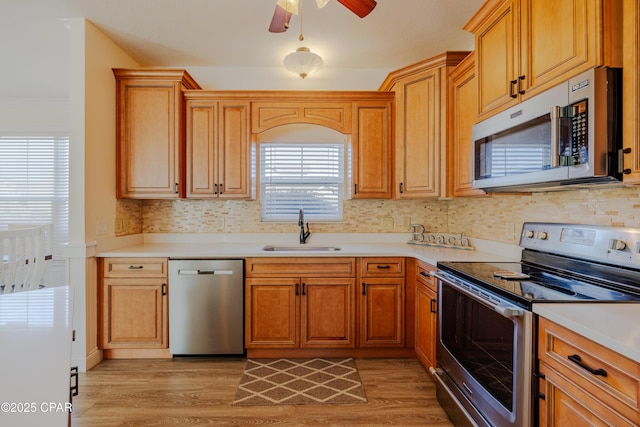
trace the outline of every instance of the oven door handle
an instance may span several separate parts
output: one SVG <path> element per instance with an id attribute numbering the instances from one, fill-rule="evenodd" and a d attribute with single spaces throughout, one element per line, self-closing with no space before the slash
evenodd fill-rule
<path id="1" fill-rule="evenodd" d="M 497 304 L 485 298 L 481 295 L 475 293 L 453 282 L 449 278 L 437 271 L 430 271 L 430 275 L 444 282 L 458 291 L 470 297 L 475 300 L 479 301 L 483 304 L 492 309 L 506 318 L 520 317 L 524 317 L 524 310 L 516 306 L 509 306 L 502 304 Z"/>

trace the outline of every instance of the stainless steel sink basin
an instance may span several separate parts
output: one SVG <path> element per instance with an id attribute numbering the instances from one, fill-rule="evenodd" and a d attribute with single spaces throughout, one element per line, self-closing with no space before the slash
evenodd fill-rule
<path id="1" fill-rule="evenodd" d="M 309 246 L 305 245 L 291 246 L 285 246 L 267 245 L 262 248 L 262 250 L 267 251 L 339 251 L 340 249 L 339 247 L 329 246 Z"/>

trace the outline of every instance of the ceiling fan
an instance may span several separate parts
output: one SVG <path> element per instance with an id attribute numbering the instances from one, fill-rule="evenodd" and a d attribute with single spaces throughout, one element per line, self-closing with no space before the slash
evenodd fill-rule
<path id="1" fill-rule="evenodd" d="M 298 8 L 300 0 L 277 0 L 276 7 L 269 29 L 270 32 L 276 33 L 285 32 L 288 28 L 292 14 L 298 14 Z M 336 0 L 359 17 L 364 18 L 376 7 L 377 3 L 375 0 Z M 316 0 L 317 5 L 320 9 L 327 4 L 329 0 Z"/>

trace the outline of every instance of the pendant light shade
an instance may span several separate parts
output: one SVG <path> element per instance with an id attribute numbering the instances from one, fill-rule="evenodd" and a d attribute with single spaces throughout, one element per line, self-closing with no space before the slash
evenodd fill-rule
<path id="1" fill-rule="evenodd" d="M 284 58 L 283 63 L 284 67 L 289 71 L 298 75 L 303 79 L 312 73 L 319 70 L 323 66 L 323 62 L 322 58 L 305 47 L 299 47 L 296 51 L 289 54 Z"/>

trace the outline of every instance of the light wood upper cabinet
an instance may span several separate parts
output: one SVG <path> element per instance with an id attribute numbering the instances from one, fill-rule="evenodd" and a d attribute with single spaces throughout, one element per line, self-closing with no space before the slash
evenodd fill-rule
<path id="1" fill-rule="evenodd" d="M 186 102 L 186 198 L 251 198 L 249 111 L 249 101 L 231 101 L 197 98 L 193 100 L 188 92 L 185 96 Z"/>
<path id="2" fill-rule="evenodd" d="M 619 24 L 621 17 L 621 0 L 583 0 L 560 2 L 549 0 L 488 0 L 464 28 L 475 35 L 476 61 L 476 76 L 478 80 L 478 104 L 480 117 L 484 118 L 545 90 L 574 75 L 600 65 L 621 66 L 621 33 Z"/>
<path id="3" fill-rule="evenodd" d="M 325 126 L 346 134 L 350 133 L 351 117 L 351 103 L 347 102 L 321 102 L 308 101 L 304 102 L 254 102 L 252 105 L 252 133 L 259 133 L 263 131 L 280 125 L 302 123 L 315 124 Z"/>
<path id="4" fill-rule="evenodd" d="M 183 104 L 182 91 L 186 89 L 199 89 L 197 83 L 183 70 L 113 69 L 116 80 L 116 98 L 117 112 L 116 119 L 117 181 L 116 190 L 118 198 L 178 198 L 184 195 L 184 171 L 182 167 L 184 154 Z"/>
<path id="5" fill-rule="evenodd" d="M 353 103 L 353 132 L 352 136 L 353 150 L 353 187 L 352 198 L 361 199 L 391 198 L 392 153 L 393 105 L 393 94 L 387 94 L 388 100 L 374 101 L 358 101 Z"/>
<path id="6" fill-rule="evenodd" d="M 640 3 L 636 0 L 624 0 L 623 13 L 623 31 L 624 35 L 623 44 L 623 86 L 624 90 L 623 103 L 623 131 L 624 163 L 625 174 L 623 176 L 624 182 L 628 184 L 640 184 L 640 30 Z"/>
<path id="7" fill-rule="evenodd" d="M 396 198 L 425 198 L 445 196 L 445 187 L 447 128 L 448 103 L 447 78 L 449 71 L 468 55 L 468 52 L 448 52 L 390 73 L 380 89 L 394 91 L 396 95 L 395 148 L 395 172 L 394 193 Z"/>
<path id="8" fill-rule="evenodd" d="M 447 196 L 467 196 L 484 195 L 484 191 L 472 188 L 473 174 L 473 148 L 472 129 L 476 122 L 477 116 L 477 99 L 478 87 L 475 72 L 474 52 L 472 52 L 451 71 L 448 84 L 449 98 L 447 119 L 448 123 L 448 135 L 447 160 L 448 164 L 447 191 Z"/>

